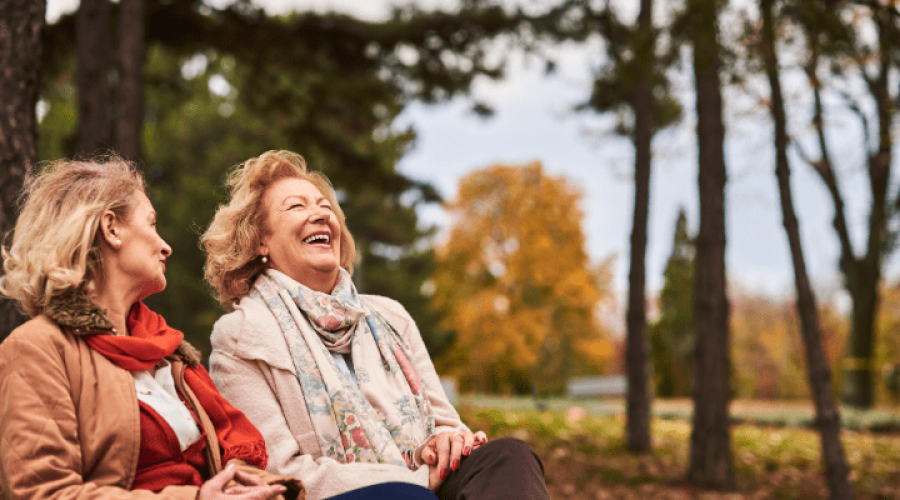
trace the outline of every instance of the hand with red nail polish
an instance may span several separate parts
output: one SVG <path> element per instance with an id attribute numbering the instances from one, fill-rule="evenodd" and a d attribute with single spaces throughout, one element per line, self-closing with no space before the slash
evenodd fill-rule
<path id="1" fill-rule="evenodd" d="M 441 469 L 436 466 L 426 466 L 429 467 L 429 489 L 436 493 L 444 481 L 446 472 L 444 469 Z"/>
<path id="2" fill-rule="evenodd" d="M 417 456 L 418 462 L 431 467 L 430 477 L 434 478 L 435 482 L 442 483 L 448 474 L 459 469 L 462 458 L 469 455 L 480 446 L 487 442 L 487 435 L 482 431 L 473 433 L 467 429 L 445 431 L 431 436 L 419 450 Z"/>

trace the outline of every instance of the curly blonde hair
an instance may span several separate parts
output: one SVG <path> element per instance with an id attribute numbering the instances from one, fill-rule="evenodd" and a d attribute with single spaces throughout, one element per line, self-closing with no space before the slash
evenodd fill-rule
<path id="1" fill-rule="evenodd" d="M 271 231 L 266 225 L 267 215 L 261 201 L 267 188 L 277 181 L 286 178 L 298 178 L 310 182 L 328 199 L 339 222 L 341 232 L 340 265 L 352 273 L 356 252 L 354 240 L 348 229 L 345 216 L 338 202 L 333 186 L 323 173 L 308 170 L 304 157 L 290 151 L 269 151 L 236 166 L 229 174 L 226 183 L 230 193 L 229 203 L 219 207 L 209 227 L 200 239 L 208 254 L 204 270 L 206 279 L 213 288 L 216 298 L 227 311 L 233 310 L 235 303 L 248 293 L 256 276 L 267 267 L 261 262 L 259 250 L 262 238 Z"/>
<path id="2" fill-rule="evenodd" d="M 20 200 L 21 208 L 9 247 L 2 246 L 3 269 L 4 274 L 0 279 L 0 293 L 19 302 L 21 308 L 31 317 L 41 314 L 52 298 L 72 289 L 82 287 L 89 293 L 102 287 L 103 267 L 99 228 L 102 215 L 109 209 L 121 220 L 128 220 L 136 204 L 135 193 L 146 190 L 144 178 L 134 164 L 115 156 L 105 158 L 88 161 L 60 160 L 47 164 L 27 180 Z"/>

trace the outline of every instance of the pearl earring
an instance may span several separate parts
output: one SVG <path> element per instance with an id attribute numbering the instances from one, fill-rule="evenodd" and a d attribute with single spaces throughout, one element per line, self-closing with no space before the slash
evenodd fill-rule
<path id="1" fill-rule="evenodd" d="M 115 243 L 116 247 L 121 246 L 122 242 L 120 239 L 117 239 L 116 241 L 115 239 Z"/>
<path id="2" fill-rule="evenodd" d="M 265 255 L 263 255 L 261 259 L 261 261 L 263 264 L 267 264 L 268 262 L 268 257 Z"/>

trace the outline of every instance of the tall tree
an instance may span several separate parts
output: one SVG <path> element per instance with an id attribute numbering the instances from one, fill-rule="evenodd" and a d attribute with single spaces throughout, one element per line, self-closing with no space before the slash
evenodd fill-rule
<path id="1" fill-rule="evenodd" d="M 654 27 L 652 18 L 653 0 L 642 0 L 635 26 L 624 25 L 609 4 L 595 15 L 599 30 L 606 41 L 607 52 L 610 62 L 595 80 L 589 105 L 600 113 L 625 108 L 633 118 L 633 124 L 623 119 L 618 124 L 618 131 L 632 139 L 635 153 L 634 166 L 635 195 L 631 238 L 626 347 L 626 371 L 628 382 L 626 434 L 629 448 L 635 451 L 647 451 L 650 447 L 649 423 L 650 419 L 649 368 L 646 316 L 645 269 L 652 155 L 652 139 L 657 132 L 678 120 L 681 110 L 676 100 L 671 97 L 666 73 L 677 53 L 673 45 L 661 53 L 657 42 L 660 30 Z"/>
<path id="2" fill-rule="evenodd" d="M 700 221 L 697 242 L 697 261 L 704 263 L 696 268 L 696 377 L 694 393 L 694 408 L 688 477 L 691 483 L 702 488 L 731 489 L 734 484 L 729 424 L 730 377 L 729 370 L 729 313 L 726 289 L 725 248 L 725 195 L 726 173 L 723 148 L 724 134 L 720 72 L 722 63 L 718 29 L 719 13 L 725 4 L 725 0 L 687 0 L 687 17 L 693 49 L 693 70 L 695 75 L 699 172 Z"/>
<path id="3" fill-rule="evenodd" d="M 120 0 L 118 19 L 118 78 L 115 95 L 115 148 L 119 154 L 128 159 L 137 160 L 141 158 L 141 132 L 143 124 L 144 99 L 143 92 L 144 41 L 145 27 L 145 0 Z"/>
<path id="4" fill-rule="evenodd" d="M 638 41 L 635 53 L 637 75 L 632 106 L 635 118 L 634 142 L 635 150 L 635 190 L 630 252 L 629 288 L 627 312 L 626 369 L 628 382 L 626 428 L 629 449 L 647 452 L 650 448 L 650 435 L 649 431 L 650 411 L 648 345 L 646 334 L 646 318 L 645 271 L 651 160 L 651 147 L 656 109 L 655 100 L 652 93 L 652 67 L 655 57 L 655 36 L 652 23 L 652 0 L 642 0 L 638 20 Z"/>
<path id="5" fill-rule="evenodd" d="M 900 194 L 889 194 L 893 153 L 892 129 L 898 93 L 892 91 L 890 78 L 897 70 L 896 48 L 900 42 L 900 13 L 895 4 L 863 1 L 850 2 L 801 0 L 795 11 L 806 36 L 809 56 L 805 67 L 813 92 L 813 125 L 817 135 L 819 152 L 816 157 L 799 149 L 826 186 L 835 210 L 833 224 L 840 246 L 839 267 L 852 302 L 852 318 L 843 375 L 843 400 L 848 405 L 865 408 L 873 405 L 875 326 L 878 309 L 883 260 L 896 243 L 896 234 L 890 230 L 890 219 L 900 201 Z M 867 96 L 837 90 L 847 108 L 857 115 L 863 134 L 861 150 L 865 152 L 870 200 L 867 232 L 862 253 L 854 249 L 845 212 L 845 199 L 826 137 L 823 78 L 821 68 L 827 62 L 834 78 L 847 80 L 862 79 Z M 875 105 L 874 117 L 870 115 L 862 100 L 867 100 Z M 870 34 L 874 34 L 874 43 L 867 42 Z M 845 22 L 847 17 L 855 19 L 853 23 Z"/>
<path id="6" fill-rule="evenodd" d="M 692 391 L 694 370 L 693 350 L 696 340 L 695 313 L 694 308 L 695 292 L 695 260 L 696 252 L 694 238 L 689 234 L 685 210 L 680 208 L 676 222 L 672 250 L 664 272 L 664 284 L 659 296 L 659 318 L 649 329 L 656 394 L 660 397 L 690 397 Z"/>
<path id="7" fill-rule="evenodd" d="M 38 99 L 41 51 L 41 32 L 44 22 L 46 3 L 42 0 L 0 0 L 0 78 L 0 241 L 7 242 L 7 233 L 14 228 L 16 217 L 16 200 L 28 171 L 38 160 L 37 147 L 38 128 L 36 110 Z M 0 297 L 0 341 L 25 319 L 14 302 Z"/>
<path id="8" fill-rule="evenodd" d="M 771 91 L 770 110 L 774 124 L 774 138 L 776 157 L 776 168 L 784 226 L 787 235 L 793 267 L 797 297 L 796 306 L 800 317 L 801 329 L 807 359 L 808 375 L 816 411 L 816 421 L 819 428 L 822 445 L 822 454 L 831 500 L 849 499 L 853 497 L 849 474 L 840 439 L 841 424 L 839 411 L 835 403 L 831 385 L 831 375 L 822 346 L 816 301 L 807 272 L 800 238 L 799 225 L 793 204 L 787 151 L 789 142 L 784 99 L 781 86 L 780 69 L 776 47 L 775 0 L 760 0 L 760 9 L 762 24 L 761 46 L 766 74 Z"/>
<path id="9" fill-rule="evenodd" d="M 110 83 L 110 0 L 82 0 L 77 13 L 77 30 L 78 71 L 77 75 L 78 89 L 78 152 L 91 154 L 112 146 L 112 118 L 110 110 L 110 104 L 112 97 Z"/>
<path id="10" fill-rule="evenodd" d="M 572 375 L 600 372 L 612 357 L 612 346 L 597 322 L 594 313 L 597 302 L 609 293 L 600 286 L 598 272 L 589 265 L 583 233 L 578 191 L 564 179 L 546 175 L 539 163 L 523 167 L 496 166 L 471 173 L 461 180 L 457 199 L 447 207 L 456 218 L 447 241 L 438 251 L 437 268 L 432 281 L 435 285 L 434 306 L 445 312 L 445 327 L 456 334 L 453 345 L 437 362 L 448 373 L 458 376 L 463 387 L 489 392 L 527 392 L 533 382 L 543 392 L 561 392 Z"/>

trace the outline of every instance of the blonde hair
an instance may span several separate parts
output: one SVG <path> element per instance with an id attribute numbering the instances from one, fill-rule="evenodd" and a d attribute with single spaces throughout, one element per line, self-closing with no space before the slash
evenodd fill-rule
<path id="1" fill-rule="evenodd" d="M 235 303 L 248 293 L 256 276 L 266 268 L 259 256 L 259 248 L 263 236 L 271 230 L 266 225 L 266 211 L 262 204 L 262 198 L 267 188 L 277 181 L 286 178 L 295 178 L 305 180 L 313 184 L 331 204 L 341 229 L 340 265 L 352 274 L 356 251 L 353 238 L 348 229 L 344 213 L 338 203 L 333 186 L 324 174 L 309 170 L 302 156 L 288 151 L 269 151 L 236 166 L 229 174 L 226 182 L 231 198 L 227 204 L 219 207 L 209 227 L 200 240 L 206 250 L 205 278 L 213 288 L 216 298 L 227 311 L 233 310 Z"/>
<path id="2" fill-rule="evenodd" d="M 73 288 L 84 287 L 88 294 L 102 286 L 103 259 L 99 244 L 101 216 L 109 209 L 120 219 L 127 220 L 133 210 L 137 191 L 145 191 L 145 181 L 134 164 L 115 156 L 90 161 L 60 160 L 48 164 L 35 175 L 27 179 L 21 198 L 22 207 L 13 234 L 11 245 L 2 249 L 4 275 L 0 279 L 0 293 L 19 302 L 21 308 L 32 317 L 41 314 L 52 298 Z"/>

